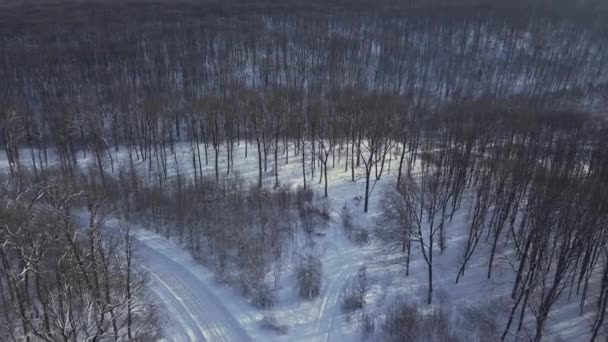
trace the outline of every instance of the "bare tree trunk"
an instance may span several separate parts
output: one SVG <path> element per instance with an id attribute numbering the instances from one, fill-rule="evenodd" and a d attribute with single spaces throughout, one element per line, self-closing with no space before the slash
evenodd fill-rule
<path id="1" fill-rule="evenodd" d="M 262 189 L 262 152 L 261 150 L 262 148 L 259 136 L 256 136 L 257 147 L 258 153 L 258 172 L 259 170 L 258 176 L 259 174 L 258 181 L 258 188 Z"/>

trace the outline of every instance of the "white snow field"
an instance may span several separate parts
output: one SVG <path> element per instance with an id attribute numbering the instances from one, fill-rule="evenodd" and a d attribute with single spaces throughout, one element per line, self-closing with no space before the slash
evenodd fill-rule
<path id="1" fill-rule="evenodd" d="M 357 170 L 356 179 L 352 183 L 350 167 L 345 173 L 344 151 L 340 163 L 336 152 L 335 168 L 330 157 L 328 164 L 329 196 L 332 211 L 329 225 L 314 238 L 314 251 L 319 254 L 323 263 L 323 281 L 319 297 L 310 301 L 300 299 L 297 293 L 293 271 L 298 251 L 294 249 L 284 261 L 283 272 L 275 306 L 269 312 L 258 309 L 236 290 L 218 282 L 215 276 L 191 257 L 188 251 L 177 243 L 142 227 L 134 228 L 140 262 L 149 273 L 153 291 L 166 314 L 165 337 L 167 341 L 323 341 L 361 341 L 362 310 L 349 315 L 342 312 L 340 300 L 341 292 L 350 276 L 356 274 L 360 266 L 366 266 L 370 283 L 364 311 L 369 316 L 381 318 L 385 308 L 400 297 L 424 310 L 441 307 L 449 311 L 451 319 L 460 330 L 458 336 L 467 337 L 466 318 L 459 314 L 460 308 L 475 307 L 491 308 L 498 315 L 499 331 L 502 332 L 510 306 L 509 297 L 514 272 L 509 259 L 510 249 L 500 245 L 491 279 L 487 279 L 487 245 L 482 241 L 459 283 L 455 284 L 467 235 L 467 205 L 457 212 L 453 220 L 446 228 L 447 247 L 443 253 L 436 247 L 434 265 L 434 297 L 432 307 L 426 306 L 427 268 L 416 243 L 411 251 L 410 276 L 406 277 L 400 253 L 391 253 L 379 242 L 372 240 L 363 246 L 352 243 L 343 234 L 339 213 L 345 204 L 351 208 L 354 222 L 372 232 L 375 220 L 380 211 L 380 200 L 383 189 L 393 185 L 399 162 L 394 157 L 373 189 L 368 213 L 363 213 L 362 197 L 364 193 L 363 165 Z M 579 316 L 579 299 L 574 294 L 569 302 L 566 294 L 556 304 L 548 321 L 545 341 L 589 341 L 590 313 L 586 307 Z M 235 148 L 233 172 L 237 171 L 247 180 L 255 184 L 258 173 L 257 151 L 251 142 L 245 158 L 245 142 Z M 296 187 L 302 184 L 302 156 L 295 156 L 293 146 L 289 151 L 289 163 L 285 164 L 285 155 L 279 150 L 279 179 L 282 184 Z M 182 143 L 176 149 L 181 177 L 193 177 L 190 147 L 188 143 Z M 323 196 L 323 183 L 319 184 L 320 167 L 316 169 L 314 180 L 310 174 L 310 151 L 307 151 L 307 184 L 314 189 L 316 195 Z M 274 184 L 274 168 L 273 151 L 268 152 L 268 171 L 264 175 L 264 186 L 271 189 Z M 265 317 L 271 317 L 287 329 L 285 333 L 265 329 L 261 323 Z M 210 147 L 208 165 L 203 169 L 210 176 L 214 176 L 213 152 Z M 220 174 L 226 174 L 225 147 L 220 149 Z M 128 159 L 125 149 L 121 149 L 113 158 L 126 164 Z M 89 157 L 78 159 L 81 166 L 94 165 L 95 160 Z M 147 163 L 137 162 L 142 175 L 147 175 Z M 167 162 L 175 175 L 175 159 L 171 155 Z M 111 173 L 108 158 L 104 169 Z M 295 246 L 302 246 L 305 242 L 299 241 Z M 0 168 L 4 161 L 0 153 Z M 589 309 L 594 302 L 589 300 Z"/>

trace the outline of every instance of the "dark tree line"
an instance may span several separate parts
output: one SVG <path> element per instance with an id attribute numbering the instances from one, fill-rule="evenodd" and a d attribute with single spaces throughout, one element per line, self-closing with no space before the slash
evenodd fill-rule
<path id="1" fill-rule="evenodd" d="M 591 314 L 594 318 L 590 328 L 593 341 L 605 334 L 606 240 L 608 217 L 607 177 L 608 157 L 606 143 L 607 124 L 605 119 L 578 112 L 547 112 L 527 110 L 483 102 L 454 107 L 439 116 L 423 122 L 421 145 L 415 175 L 404 173 L 396 187 L 386 193 L 382 201 L 383 211 L 378 228 L 378 236 L 389 245 L 404 253 L 408 275 L 411 250 L 419 250 L 428 266 L 428 303 L 433 298 L 433 253 L 447 248 L 443 237 L 456 211 L 465 210 L 468 227 L 459 269 L 454 270 L 456 284 L 464 276 L 472 260 L 487 259 L 487 279 L 492 278 L 499 250 L 512 250 L 514 254 L 502 254 L 512 269 L 511 311 L 502 334 L 502 339 L 525 336 L 539 342 L 546 330 L 546 323 L 557 302 L 576 301 L 580 302 L 580 314 Z M 535 318 L 533 329 L 526 322 L 527 317 Z"/>
<path id="2" fill-rule="evenodd" d="M 100 4 L 87 7 L 50 5 L 7 9 L 2 25 L 0 76 L 1 136 L 12 169 L 19 171 L 19 160 L 27 158 L 36 172 L 48 166 L 48 153 L 58 154 L 64 173 L 73 174 L 79 154 L 93 156 L 101 172 L 105 161 L 113 168 L 113 153 L 121 146 L 127 146 L 130 159 L 147 161 L 149 174 L 155 173 L 159 182 L 166 181 L 176 142 L 188 141 L 191 145 L 192 165 L 199 179 L 203 164 L 214 163 L 216 179 L 232 170 L 234 146 L 244 142 L 257 152 L 260 178 L 274 163 L 274 185 L 278 187 L 279 155 L 302 154 L 304 182 L 313 180 L 316 172 L 322 182 L 331 158 L 331 166 L 345 152 L 355 179 L 355 166 L 365 165 L 365 177 L 368 184 L 372 169 L 378 178 L 395 142 L 410 146 L 419 140 L 417 124 L 423 113 L 480 97 L 496 99 L 516 99 L 536 108 L 598 108 L 597 92 L 608 80 L 605 24 L 595 15 L 523 8 L 529 15 L 487 7 L 458 6 L 451 8 L 415 6 L 392 15 L 382 11 L 363 14 L 354 3 L 352 9 L 321 14 L 302 10 L 294 15 L 271 10 L 229 10 L 219 15 L 207 5 L 132 4 L 121 7 Z M 399 164 L 401 169 L 406 152 L 403 148 Z M 58 18 L 50 22 L 43 13 Z"/>

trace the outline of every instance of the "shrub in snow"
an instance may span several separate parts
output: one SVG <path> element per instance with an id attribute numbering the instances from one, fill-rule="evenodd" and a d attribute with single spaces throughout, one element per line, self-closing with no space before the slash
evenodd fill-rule
<path id="1" fill-rule="evenodd" d="M 305 206 L 305 204 L 311 203 L 314 197 L 314 193 L 313 192 L 310 188 L 306 189 L 302 187 L 298 187 L 296 191 L 296 197 L 297 205 L 300 210 Z"/>
<path id="2" fill-rule="evenodd" d="M 436 310 L 428 314 L 423 315 L 419 334 L 424 341 L 431 341 L 442 342 L 457 341 L 458 339 L 451 334 L 451 329 L 448 315 L 444 311 Z"/>
<path id="3" fill-rule="evenodd" d="M 361 245 L 368 243 L 369 239 L 369 235 L 368 231 L 364 228 L 360 226 L 353 223 L 353 219 L 351 211 L 347 203 L 342 208 L 340 215 L 344 232 L 346 236 L 349 240 Z"/>
<path id="4" fill-rule="evenodd" d="M 329 220 L 329 214 L 331 210 L 331 205 L 328 199 L 324 198 L 315 197 L 312 190 L 301 190 L 303 191 L 307 191 L 303 194 L 298 192 L 296 196 L 299 213 L 301 217 L 308 215 L 315 215 L 320 217 L 326 220 Z"/>
<path id="5" fill-rule="evenodd" d="M 369 241 L 369 235 L 368 231 L 364 228 L 360 226 L 355 226 L 350 235 L 348 236 L 350 240 L 356 243 L 356 244 L 363 245 L 368 243 Z"/>
<path id="6" fill-rule="evenodd" d="M 444 312 L 436 310 L 429 313 L 420 313 L 417 308 L 402 301 L 397 301 L 389 307 L 385 316 L 379 325 L 378 336 L 379 340 L 388 342 L 415 341 L 443 342 L 458 341 L 456 337 L 452 335 L 448 316 Z"/>
<path id="7" fill-rule="evenodd" d="M 498 320 L 498 311 L 502 308 L 507 308 L 509 307 L 499 301 L 492 301 L 487 304 L 467 307 L 462 310 L 462 314 L 460 316 L 462 322 L 460 325 L 461 339 L 467 338 L 468 340 L 475 341 L 499 341 L 501 337 L 500 324 Z"/>
<path id="8" fill-rule="evenodd" d="M 345 287 L 343 288 L 341 296 L 341 302 L 342 310 L 346 312 L 351 312 L 363 308 L 365 304 L 365 297 L 369 288 L 366 267 L 362 265 L 357 274 L 349 279 Z"/>
<path id="9" fill-rule="evenodd" d="M 309 214 L 304 212 L 300 212 L 301 222 L 302 227 L 304 231 L 308 236 L 312 236 L 315 231 L 315 228 L 319 225 L 319 221 L 315 215 L 311 215 Z"/>
<path id="10" fill-rule="evenodd" d="M 375 330 L 375 320 L 373 315 L 372 315 L 367 311 L 362 314 L 361 319 L 361 323 L 360 330 L 362 337 L 363 340 L 367 340 L 374 336 L 373 335 Z"/>
<path id="11" fill-rule="evenodd" d="M 273 307 L 276 301 L 276 297 L 274 291 L 267 284 L 263 283 L 253 290 L 252 297 L 253 302 L 258 308 L 263 309 L 269 309 Z"/>
<path id="12" fill-rule="evenodd" d="M 278 322 L 278 321 L 274 316 L 270 315 L 265 315 L 261 321 L 261 327 L 264 329 L 271 330 L 283 335 L 287 334 L 288 330 L 287 326 Z"/>
<path id="13" fill-rule="evenodd" d="M 376 330 L 372 336 L 380 341 L 428 341 L 432 342 L 455 341 L 466 341 L 477 342 L 496 341 L 500 340 L 500 328 L 501 324 L 497 319 L 498 313 L 505 304 L 497 301 L 491 301 L 485 305 L 465 307 L 459 306 L 453 307 L 443 303 L 443 309 L 435 309 L 429 312 L 419 312 L 415 306 L 400 301 L 389 305 L 385 315 L 375 322 Z M 362 330 L 366 323 L 362 317 Z"/>
<path id="14" fill-rule="evenodd" d="M 350 209 L 347 203 L 345 203 L 341 211 L 340 216 L 342 223 L 343 228 L 345 232 L 349 232 L 351 229 L 353 225 L 352 220 L 352 214 Z"/>
<path id="15" fill-rule="evenodd" d="M 288 186 L 280 186 L 279 188 L 275 190 L 275 197 L 277 198 L 279 207 L 283 210 L 287 210 L 291 209 L 292 199 L 293 194 L 291 190 Z"/>
<path id="16" fill-rule="evenodd" d="M 297 283 L 299 291 L 299 295 L 303 298 L 310 300 L 318 296 L 320 292 L 322 276 L 322 264 L 319 258 L 311 254 L 310 254 L 302 258 L 297 268 Z"/>
<path id="17" fill-rule="evenodd" d="M 330 216 L 331 207 L 329 201 L 325 199 L 319 199 L 304 203 L 301 205 L 299 205 L 299 214 L 302 227 L 306 233 L 310 236 L 314 234 L 317 227 L 324 227 L 328 224 Z"/>
<path id="18" fill-rule="evenodd" d="M 331 204 L 328 198 L 324 198 L 319 201 L 320 202 L 319 207 L 320 215 L 325 221 L 329 221 L 330 220 L 331 208 Z"/>
<path id="19" fill-rule="evenodd" d="M 268 284 L 265 278 L 265 269 L 259 265 L 251 264 L 252 265 L 247 265 L 237 270 L 238 274 L 238 284 L 244 295 L 250 297 L 253 304 L 262 309 L 269 309 L 273 307 L 276 299 L 273 289 Z"/>
<path id="20" fill-rule="evenodd" d="M 393 341 L 416 341 L 418 337 L 418 327 L 420 318 L 416 308 L 403 302 L 398 302 L 389 307 L 385 317 L 380 326 L 380 338 L 388 342 Z"/>

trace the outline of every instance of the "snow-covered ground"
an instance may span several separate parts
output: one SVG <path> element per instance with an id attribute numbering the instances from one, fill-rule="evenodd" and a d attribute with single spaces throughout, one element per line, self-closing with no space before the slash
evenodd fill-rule
<path id="1" fill-rule="evenodd" d="M 157 296 L 169 313 L 165 333 L 169 340 L 182 341 L 194 340 L 221 341 L 250 341 L 251 339 L 240 323 L 242 318 L 237 319 L 224 305 L 222 301 L 208 286 L 209 280 L 185 251 L 155 234 L 139 229 L 134 236 L 140 242 L 136 246 L 136 253 L 143 267 L 148 273 L 151 281 L 153 293 Z"/>
<path id="2" fill-rule="evenodd" d="M 371 287 L 366 298 L 366 313 L 380 318 L 384 309 L 398 297 L 426 308 L 427 268 L 417 245 L 413 248 L 409 276 L 405 278 L 405 270 L 398 253 L 389 253 L 381 243 L 373 241 L 363 246 L 352 243 L 344 235 L 339 214 L 345 204 L 351 209 L 355 223 L 372 232 L 376 218 L 380 212 L 380 196 L 386 187 L 392 186 L 398 166 L 398 160 L 394 159 L 374 188 L 368 213 L 363 213 L 362 197 L 364 193 L 363 167 L 358 168 L 355 183 L 351 179 L 351 170 L 345 171 L 344 152 L 340 163 L 336 152 L 335 168 L 330 155 L 328 164 L 329 196 L 332 211 L 329 225 L 314 238 L 314 251 L 319 254 L 323 263 L 323 279 L 320 296 L 310 302 L 298 298 L 293 271 L 298 251 L 292 251 L 292 257 L 286 259 L 276 305 L 268 312 L 261 311 L 248 302 L 238 291 L 218 282 L 213 274 L 194 260 L 187 251 L 176 243 L 141 227 L 135 230 L 138 243 L 138 253 L 144 267 L 148 270 L 155 294 L 167 313 L 166 339 L 172 341 L 198 341 L 204 337 L 207 341 L 360 341 L 360 313 L 349 315 L 341 311 L 340 296 L 346 282 L 364 264 L 367 269 Z M 484 306 L 493 307 L 501 318 L 510 307 L 508 296 L 512 283 L 513 271 L 508 261 L 509 249 L 500 245 L 491 280 L 487 278 L 487 246 L 481 243 L 459 284 L 455 283 L 467 235 L 467 209 L 464 205 L 446 228 L 447 247 L 441 255 L 438 247 L 435 251 L 434 272 L 434 305 L 452 310 L 455 323 L 460 319 L 457 308 Z M 560 300 L 550 318 L 546 335 L 548 340 L 587 341 L 590 323 L 588 315 L 578 316 L 578 298 L 573 296 L 572 301 Z M 248 158 L 244 155 L 245 147 L 242 141 L 235 151 L 233 172 L 237 171 L 247 180 L 253 183 L 257 182 L 257 152 L 253 145 L 249 145 Z M 291 147 L 288 165 L 283 154 L 279 153 L 279 178 L 281 183 L 295 187 L 302 184 L 301 156 L 295 156 Z M 187 143 L 177 147 L 179 170 L 182 177 L 193 177 L 190 149 Z M 319 182 L 320 167 L 316 169 L 314 179 L 310 176 L 310 165 L 307 163 L 307 183 L 320 196 L 323 192 L 323 184 Z M 288 329 L 284 334 L 264 328 L 261 323 L 265 317 L 271 317 Z M 274 160 L 269 152 L 268 171 L 264 176 L 264 186 L 271 188 L 274 184 Z M 208 166 L 204 166 L 204 172 L 214 176 L 213 153 L 210 149 Z M 220 173 L 226 174 L 225 147 L 220 154 Z M 113 159 L 127 162 L 126 151 L 120 150 Z M 91 157 L 79 159 L 82 166 L 95 162 Z M 171 156 L 169 162 L 170 173 L 175 174 L 175 165 Z M 147 163 L 139 162 L 137 166 L 145 175 Z M 504 325 L 504 320 L 499 318 L 500 330 Z"/>

